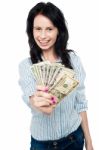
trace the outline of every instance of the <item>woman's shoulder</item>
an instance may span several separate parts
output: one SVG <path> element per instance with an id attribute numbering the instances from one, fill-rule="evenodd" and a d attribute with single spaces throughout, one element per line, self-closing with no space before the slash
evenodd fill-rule
<path id="1" fill-rule="evenodd" d="M 31 71 L 30 67 L 32 66 L 32 62 L 30 58 L 30 57 L 23 59 L 19 64 L 18 68 L 19 66 L 19 71 L 21 74 L 24 73 L 22 74 L 26 73 L 26 74 L 30 73 L 30 69 Z"/>
<path id="2" fill-rule="evenodd" d="M 70 57 L 71 63 L 73 66 L 74 70 L 78 69 L 79 71 L 79 68 L 83 68 L 82 60 L 81 59 L 77 52 L 73 51 L 71 52 L 70 53 Z"/>
<path id="3" fill-rule="evenodd" d="M 30 57 L 28 57 L 22 60 L 21 61 L 19 64 L 19 67 L 22 67 L 31 66 L 32 64 Z"/>
<path id="4" fill-rule="evenodd" d="M 82 61 L 80 57 L 77 53 L 78 52 L 70 52 L 70 57 L 73 68 L 79 75 L 80 73 L 80 77 L 82 73 L 82 76 L 85 76 L 86 74 L 83 66 Z"/>
<path id="5" fill-rule="evenodd" d="M 70 51 L 69 53 L 71 61 L 71 63 L 74 65 L 78 65 L 76 64 L 80 63 L 80 58 L 76 51 Z"/>

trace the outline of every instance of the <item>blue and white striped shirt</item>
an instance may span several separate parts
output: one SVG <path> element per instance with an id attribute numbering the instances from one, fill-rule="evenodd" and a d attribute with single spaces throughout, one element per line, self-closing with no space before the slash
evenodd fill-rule
<path id="1" fill-rule="evenodd" d="M 79 57 L 75 54 L 72 51 L 70 54 L 71 62 L 73 66 L 75 73 L 76 73 L 75 78 L 79 80 L 80 83 L 79 84 L 77 88 L 76 88 L 61 101 L 56 107 L 50 115 L 48 115 L 40 111 L 35 108 L 31 108 L 30 104 L 29 106 L 29 96 L 33 95 L 33 94 L 36 90 L 36 83 L 33 77 L 30 67 L 32 64 L 30 57 L 22 61 L 19 65 L 19 72 L 20 76 L 19 83 L 22 89 L 23 93 L 23 99 L 28 106 L 30 107 L 32 112 L 31 129 L 31 133 L 32 137 L 38 140 L 52 140 L 59 139 L 68 135 L 72 132 L 76 130 L 81 123 L 81 117 L 79 113 L 87 110 L 87 101 L 85 97 L 85 89 L 84 84 L 85 76 L 85 72 L 83 68 L 82 64 Z"/>

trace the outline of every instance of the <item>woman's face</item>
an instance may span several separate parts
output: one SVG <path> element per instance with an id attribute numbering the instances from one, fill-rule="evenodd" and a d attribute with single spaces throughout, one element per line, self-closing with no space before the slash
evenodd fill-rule
<path id="1" fill-rule="evenodd" d="M 54 45 L 56 41 L 58 33 L 58 30 L 48 18 L 40 14 L 38 15 L 34 18 L 33 31 L 33 33 L 34 39 L 38 46 L 43 50 L 54 50 Z"/>

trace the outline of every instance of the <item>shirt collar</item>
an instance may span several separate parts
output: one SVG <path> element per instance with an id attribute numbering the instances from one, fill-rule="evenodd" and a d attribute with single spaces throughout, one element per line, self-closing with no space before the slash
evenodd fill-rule
<path id="1" fill-rule="evenodd" d="M 61 63 L 62 61 L 60 57 L 53 63 Z M 42 55 L 41 56 L 42 60 L 45 61 L 46 61 Z"/>

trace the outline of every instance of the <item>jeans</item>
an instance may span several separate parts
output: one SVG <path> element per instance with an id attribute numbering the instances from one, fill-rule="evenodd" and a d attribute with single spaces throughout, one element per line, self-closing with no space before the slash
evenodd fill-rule
<path id="1" fill-rule="evenodd" d="M 50 141 L 38 141 L 35 139 L 31 137 L 31 146 L 30 150 L 83 150 L 84 142 L 84 136 L 81 126 L 77 129 L 77 130 L 73 132 L 66 137 L 62 138 L 58 140 Z"/>

